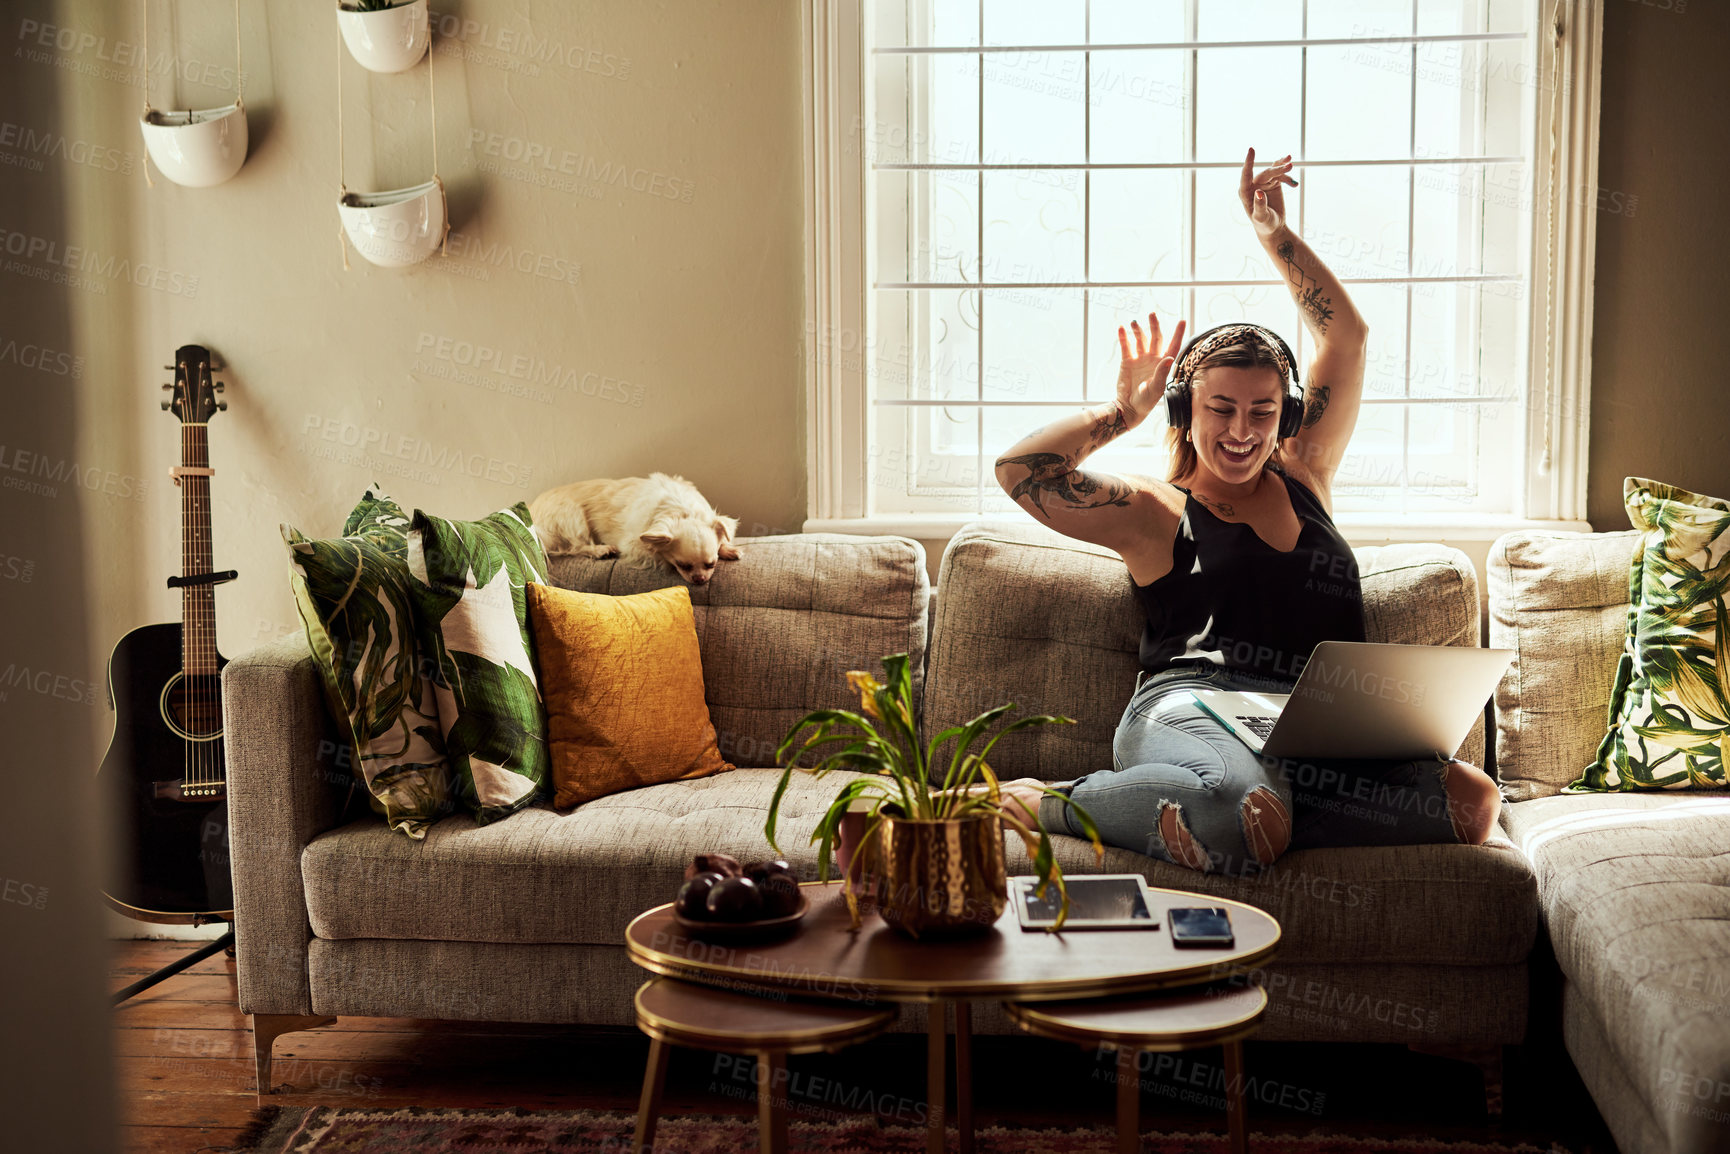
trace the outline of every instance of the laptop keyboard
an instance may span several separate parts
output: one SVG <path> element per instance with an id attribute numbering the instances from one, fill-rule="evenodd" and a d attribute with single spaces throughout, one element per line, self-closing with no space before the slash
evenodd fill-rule
<path id="1" fill-rule="evenodd" d="M 1238 715 L 1237 722 L 1242 725 L 1260 738 L 1266 740 L 1273 730 L 1276 719 L 1258 715 Z"/>

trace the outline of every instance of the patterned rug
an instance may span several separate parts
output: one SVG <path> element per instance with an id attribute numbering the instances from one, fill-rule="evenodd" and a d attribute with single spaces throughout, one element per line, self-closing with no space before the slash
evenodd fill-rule
<path id="1" fill-rule="evenodd" d="M 602 1111 L 495 1111 L 413 1108 L 396 1110 L 266 1107 L 256 1112 L 252 1127 L 235 1148 L 234 1154 L 476 1154 L 485 1150 L 519 1154 L 628 1154 L 633 1136 L 633 1114 Z M 1567 1154 L 1562 1148 L 1406 1139 L 1358 1138 L 1329 1134 L 1295 1136 L 1252 1133 L 1250 1146 L 1258 1154 Z M 926 1148 L 923 1128 L 879 1124 L 865 1117 L 833 1123 L 790 1122 L 790 1147 L 795 1154 L 913 1154 Z M 758 1148 L 757 1126 L 750 1117 L 688 1115 L 663 1117 L 655 1135 L 654 1154 L 745 1154 Z M 982 1128 L 976 1133 L 978 1154 L 1113 1154 L 1115 1132 L 1106 1126 L 1068 1130 L 1001 1127 Z M 1142 1135 L 1143 1154 L 1226 1154 L 1225 1134 L 1148 1132 Z"/>

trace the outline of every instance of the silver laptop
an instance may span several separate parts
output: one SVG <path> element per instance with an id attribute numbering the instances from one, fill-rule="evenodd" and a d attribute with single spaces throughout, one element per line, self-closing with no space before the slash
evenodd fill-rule
<path id="1" fill-rule="evenodd" d="M 1513 650 L 1459 647 L 1326 641 L 1317 645 L 1290 694 L 1205 689 L 1192 691 L 1195 701 L 1255 751 L 1269 756 L 1398 759 L 1451 756 L 1459 749 L 1511 661 Z"/>

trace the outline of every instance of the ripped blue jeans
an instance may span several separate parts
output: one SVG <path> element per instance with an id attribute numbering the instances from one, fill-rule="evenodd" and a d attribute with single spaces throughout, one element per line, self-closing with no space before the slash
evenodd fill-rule
<path id="1" fill-rule="evenodd" d="M 1288 850 L 1323 846 L 1457 843 L 1445 788 L 1446 763 L 1439 759 L 1410 761 L 1272 758 L 1257 754 L 1193 702 L 1184 691 L 1197 688 L 1289 692 L 1293 685 L 1227 669 L 1185 666 L 1141 676 L 1114 735 L 1112 770 L 1089 774 L 1062 788 L 1092 816 L 1104 842 L 1209 873 L 1249 874 Z M 1049 830 L 1080 835 L 1063 800 L 1046 797 L 1040 810 Z"/>

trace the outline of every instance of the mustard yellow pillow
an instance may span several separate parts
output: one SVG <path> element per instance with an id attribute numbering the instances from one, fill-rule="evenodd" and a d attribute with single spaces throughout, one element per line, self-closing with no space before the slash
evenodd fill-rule
<path id="1" fill-rule="evenodd" d="M 583 593 L 530 582 L 525 589 L 545 710 L 555 807 L 568 808 L 611 793 L 674 780 L 698 778 L 734 768 L 721 757 L 705 698 L 700 654 L 689 593 L 683 584 L 628 596 Z"/>

